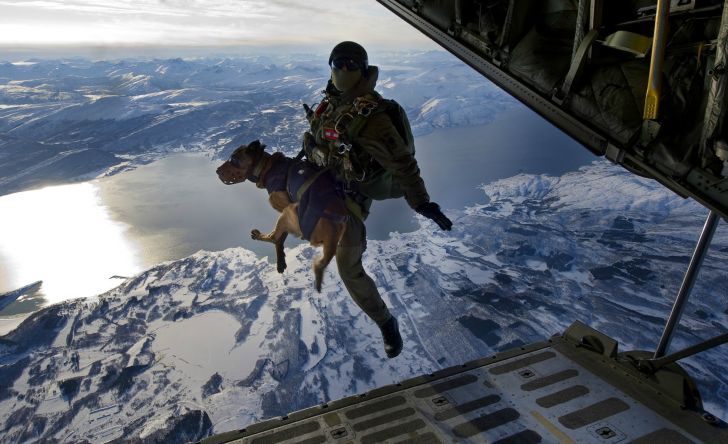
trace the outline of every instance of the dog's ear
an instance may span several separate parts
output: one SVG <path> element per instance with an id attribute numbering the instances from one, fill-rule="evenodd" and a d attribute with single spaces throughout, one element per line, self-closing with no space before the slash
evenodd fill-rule
<path id="1" fill-rule="evenodd" d="M 231 155 L 236 155 L 243 152 L 249 146 L 247 145 L 241 145 L 233 151 Z"/>
<path id="2" fill-rule="evenodd" d="M 255 140 L 248 145 L 248 149 L 252 152 L 257 153 L 261 153 L 265 150 L 265 145 L 261 144 L 259 140 Z"/>

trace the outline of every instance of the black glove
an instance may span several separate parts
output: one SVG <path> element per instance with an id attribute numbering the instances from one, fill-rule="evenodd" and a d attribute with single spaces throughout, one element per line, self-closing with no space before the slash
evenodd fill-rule
<path id="1" fill-rule="evenodd" d="M 452 221 L 444 215 L 440 209 L 439 205 L 433 202 L 427 202 L 418 206 L 415 210 L 418 213 L 432 220 L 437 223 L 440 228 L 444 230 L 451 230 L 452 225 Z"/>

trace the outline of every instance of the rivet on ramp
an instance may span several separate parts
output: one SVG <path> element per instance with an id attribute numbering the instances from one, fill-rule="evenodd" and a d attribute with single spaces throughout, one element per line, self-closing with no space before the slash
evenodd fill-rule
<path id="1" fill-rule="evenodd" d="M 608 427 L 603 427 L 597 430 L 596 431 L 597 435 L 604 439 L 608 439 L 613 437 L 617 435 L 616 434 L 613 430 Z"/>

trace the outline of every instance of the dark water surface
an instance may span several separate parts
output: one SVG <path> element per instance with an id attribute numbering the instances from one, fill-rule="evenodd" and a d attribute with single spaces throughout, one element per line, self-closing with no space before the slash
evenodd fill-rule
<path id="1" fill-rule="evenodd" d="M 479 185 L 510 177 L 520 173 L 547 174 L 557 176 L 576 169 L 596 159 L 589 151 L 536 114 L 522 106 L 503 112 L 492 124 L 478 127 L 442 129 L 416 139 L 416 156 L 431 199 L 439 204 L 447 214 L 447 209 L 461 209 L 472 204 L 485 202 L 485 196 Z M 370 239 L 386 239 L 391 231 L 412 231 L 416 226 L 412 218 L 412 212 L 402 199 L 375 203 L 367 225 Z"/>
<path id="2" fill-rule="evenodd" d="M 75 296 L 89 296 L 111 288 L 120 281 L 109 278 L 114 275 L 124 275 L 145 269 L 160 262 L 182 258 L 202 249 L 212 251 L 241 246 L 272 260 L 273 245 L 252 240 L 249 233 L 254 227 L 266 232 L 272 230 L 278 215 L 268 204 L 267 193 L 249 183 L 226 186 L 218 180 L 215 171 L 220 162 L 199 154 L 175 154 L 148 165 L 110 177 L 90 182 L 96 189 L 96 197 L 87 197 L 93 210 L 97 207 L 107 214 L 111 228 L 118 231 L 128 244 L 124 254 L 135 259 L 132 265 L 128 259 L 119 270 L 104 269 L 99 288 Z M 487 126 L 438 130 L 416 140 L 416 155 L 431 198 L 447 211 L 486 201 L 480 185 L 521 173 L 543 173 L 561 175 L 595 159 L 592 154 L 528 109 L 519 107 L 504 112 Z M 369 239 L 387 239 L 391 231 L 406 232 L 416 229 L 415 214 L 402 199 L 374 203 L 367 225 Z M 46 272 L 36 264 L 32 264 L 33 275 L 19 279 L 14 251 L 0 251 L 0 276 L 6 282 L 14 282 L 15 288 L 45 278 L 45 274 L 78 272 L 79 266 L 72 260 L 53 261 Z M 120 255 L 121 247 L 114 249 L 101 247 L 93 253 L 99 263 L 109 263 Z M 46 301 L 56 302 L 69 297 L 65 294 L 54 295 L 47 281 L 40 293 Z M 17 303 L 12 312 L 0 312 L 0 317 L 19 313 Z M 299 240 L 289 237 L 287 247 L 299 244 Z M 31 311 L 43 302 L 36 300 L 26 310 Z M 43 248 L 54 249 L 54 242 L 49 242 Z M 81 187 L 86 196 L 92 196 L 92 192 Z M 52 196 L 52 190 L 39 191 Z"/>
<path id="3" fill-rule="evenodd" d="M 241 246 L 272 259 L 273 245 L 252 240 L 249 234 L 254 227 L 266 232 L 272 230 L 278 215 L 268 204 L 267 193 L 248 182 L 230 186 L 223 185 L 214 173 L 219 163 L 198 155 L 183 154 L 172 156 L 146 166 L 101 181 L 101 196 L 115 219 L 130 225 L 129 234 L 140 247 L 144 268 L 166 260 L 181 258 L 202 249 L 215 250 Z M 544 173 L 559 175 L 590 162 L 595 156 L 527 109 L 519 108 L 505 112 L 492 124 L 480 127 L 444 129 L 416 139 L 416 155 L 431 198 L 445 209 L 457 209 L 486 200 L 479 185 L 521 173 Z M 386 239 L 392 231 L 407 232 L 415 229 L 414 213 L 403 199 L 375 202 L 367 223 L 368 239 Z M 292 246 L 300 242 L 290 236 L 287 245 Z"/>

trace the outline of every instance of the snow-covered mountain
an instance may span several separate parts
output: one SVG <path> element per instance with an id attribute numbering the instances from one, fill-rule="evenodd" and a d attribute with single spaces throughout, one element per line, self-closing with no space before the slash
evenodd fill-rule
<path id="1" fill-rule="evenodd" d="M 10 305 L 20 298 L 28 295 L 38 291 L 41 287 L 43 283 L 42 281 L 39 281 L 15 290 L 10 292 L 0 293 L 0 312 L 6 307 Z"/>
<path id="2" fill-rule="evenodd" d="M 461 210 L 452 232 L 441 232 L 424 218 L 417 232 L 393 235 L 389 241 L 370 241 L 363 261 L 399 322 L 405 341 L 404 353 L 393 361 L 385 358 L 377 328 L 354 305 L 330 265 L 321 295 L 313 290 L 310 264 L 317 250 L 301 245 L 288 251 L 288 269 L 281 277 L 274 266 L 243 249 L 205 252 L 158 265 L 98 298 L 66 302 L 38 312 L 2 341 L 0 376 L 0 442 L 15 443 L 41 438 L 49 442 L 179 442 L 238 428 L 253 422 L 453 365 L 561 332 L 572 322 L 579 319 L 617 339 L 622 349 L 654 349 L 706 212 L 701 207 L 601 160 L 563 177 L 522 175 L 483 186 L 488 203 Z M 726 330 L 725 291 L 728 232 L 720 226 L 673 346 L 682 347 Z M 715 349 L 682 362 L 698 380 L 709 409 L 725 418 L 728 380 L 723 368 L 728 356 L 724 349 Z"/>
<path id="3" fill-rule="evenodd" d="M 252 57 L 229 59 L 87 61 L 79 60 L 25 62 L 20 64 L 0 62 L 0 195 L 39 185 L 116 173 L 136 164 L 148 162 L 169 151 L 203 151 L 226 157 L 237 146 L 259 138 L 285 152 L 297 152 L 306 126 L 302 103 L 313 104 L 319 101 L 329 75 L 325 54 L 281 57 Z M 436 128 L 488 123 L 502 110 L 513 105 L 515 101 L 453 57 L 440 52 L 384 54 L 372 62 L 381 66 L 378 88 L 385 96 L 398 100 L 408 111 L 415 134 L 422 135 Z"/>

